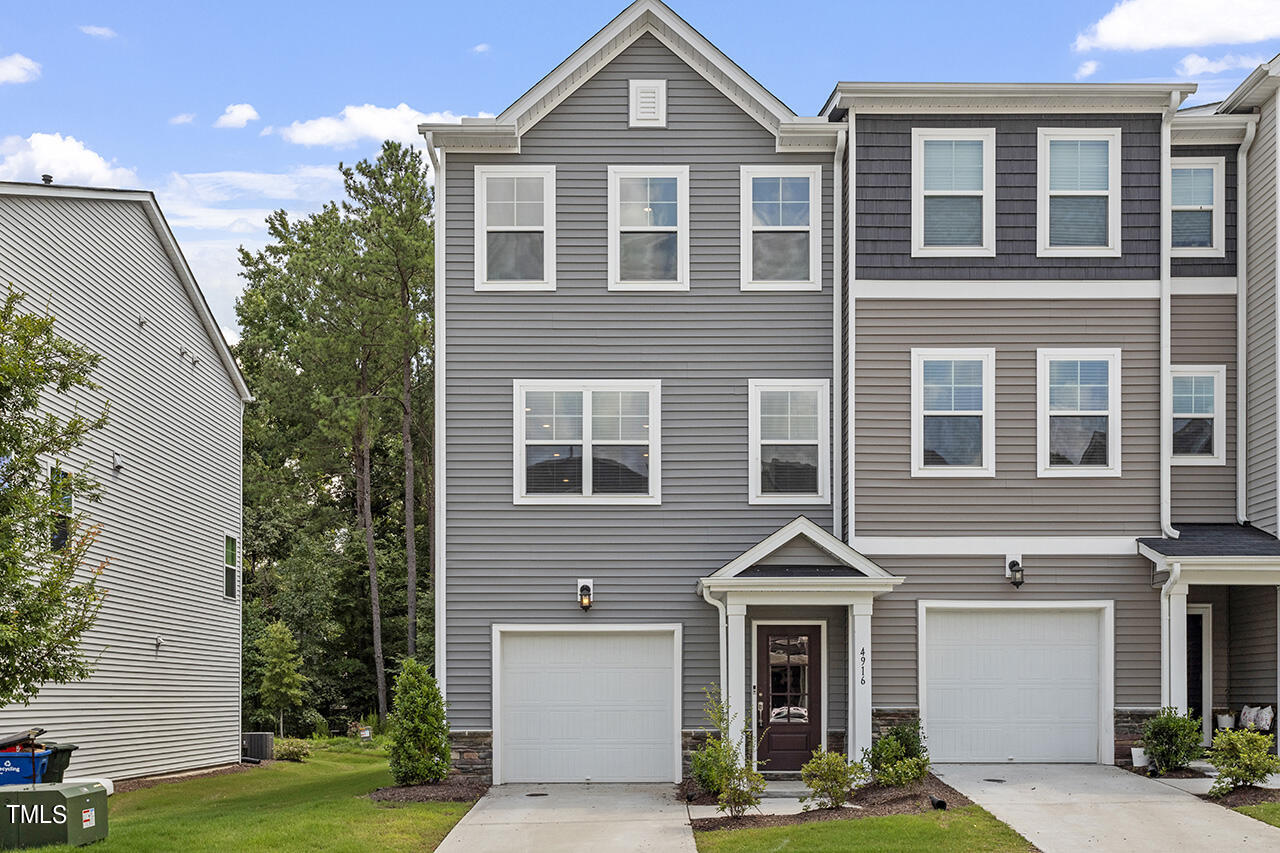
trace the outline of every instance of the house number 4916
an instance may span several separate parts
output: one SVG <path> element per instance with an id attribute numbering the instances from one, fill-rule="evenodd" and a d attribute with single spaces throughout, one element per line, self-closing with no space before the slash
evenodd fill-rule
<path id="1" fill-rule="evenodd" d="M 866 684 L 866 665 L 867 655 L 866 648 L 862 647 L 860 650 L 860 678 L 859 682 L 861 686 Z"/>

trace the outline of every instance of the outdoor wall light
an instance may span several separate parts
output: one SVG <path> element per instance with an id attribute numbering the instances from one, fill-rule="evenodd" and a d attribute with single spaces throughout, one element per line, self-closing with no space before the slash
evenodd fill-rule
<path id="1" fill-rule="evenodd" d="M 593 601 L 593 581 L 590 579 L 579 579 L 577 583 L 578 587 L 577 592 L 578 602 L 583 611 L 587 611 L 592 607 Z"/>
<path id="2" fill-rule="evenodd" d="M 1009 561 L 1006 568 L 1006 576 L 1015 589 L 1020 588 L 1024 582 L 1024 570 L 1019 560 L 1014 559 Z"/>
<path id="3" fill-rule="evenodd" d="M 125 465 L 123 453 L 115 452 L 112 459 L 112 469 L 118 472 L 124 469 Z"/>

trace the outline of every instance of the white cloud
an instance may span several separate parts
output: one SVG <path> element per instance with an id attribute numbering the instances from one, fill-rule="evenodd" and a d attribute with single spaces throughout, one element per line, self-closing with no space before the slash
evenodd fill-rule
<path id="1" fill-rule="evenodd" d="M 81 32 L 95 38 L 107 40 L 117 37 L 117 33 L 110 27 L 91 25 L 82 25 L 78 28 Z"/>
<path id="2" fill-rule="evenodd" d="M 233 345 L 239 341 L 240 335 L 234 306 L 245 285 L 245 280 L 239 276 L 241 269 L 238 252 L 241 246 L 252 252 L 260 251 L 265 246 L 265 236 L 260 239 L 249 238 L 185 239 L 179 235 L 182 251 L 221 330 L 228 343 Z"/>
<path id="3" fill-rule="evenodd" d="M 1096 60 L 1088 60 L 1081 63 L 1075 72 L 1074 76 L 1076 80 L 1081 80 L 1091 76 L 1096 73 L 1100 66 L 1100 62 Z"/>
<path id="4" fill-rule="evenodd" d="M 471 52 L 478 54 L 488 53 L 491 49 L 491 45 L 487 43 L 478 43 L 471 48 Z"/>
<path id="5" fill-rule="evenodd" d="M 170 118 L 168 123 L 175 125 L 189 124 L 193 122 L 196 116 L 194 113 L 180 113 Z"/>
<path id="6" fill-rule="evenodd" d="M 1216 60 L 1210 59 L 1195 53 L 1191 53 L 1181 59 L 1175 69 L 1180 76 L 1187 77 L 1197 77 L 1209 74 L 1217 74 L 1228 70 L 1245 69 L 1251 70 L 1267 61 L 1266 57 L 1243 55 L 1227 54 Z"/>
<path id="7" fill-rule="evenodd" d="M 51 174 L 57 184 L 124 187 L 136 187 L 139 183 L 135 172 L 131 169 L 119 166 L 90 149 L 81 140 L 58 133 L 34 133 L 25 139 L 16 135 L 0 139 L 0 180 L 37 181 L 42 174 Z"/>
<path id="8" fill-rule="evenodd" d="M 1174 47 L 1193 47 L 1218 44 L 1247 44 L 1280 37 L 1280 3 L 1272 0 L 1121 0 L 1105 15 L 1076 37 L 1074 48 L 1078 51 L 1097 49 L 1124 50 L 1143 50 Z"/>
<path id="9" fill-rule="evenodd" d="M 8 56 L 0 57 L 0 84 L 9 83 L 22 83 L 29 82 L 38 78 L 41 72 L 41 64 L 19 53 L 15 53 Z"/>
<path id="10" fill-rule="evenodd" d="M 258 120 L 259 115 L 252 105 L 245 103 L 228 105 L 223 113 L 215 122 L 213 126 L 220 128 L 244 128 L 248 122 Z"/>
<path id="11" fill-rule="evenodd" d="M 176 228 L 204 231 L 223 231 L 235 234 L 264 233 L 266 217 L 279 206 L 288 206 L 294 214 L 318 209 L 324 202 L 341 196 L 341 175 L 334 166 L 301 166 L 282 173 L 227 171 L 196 173 L 173 173 L 157 195 L 169 221 Z M 290 202 L 288 205 L 271 205 L 272 201 Z"/>
<path id="12" fill-rule="evenodd" d="M 456 122 L 462 118 L 448 111 L 426 114 L 401 103 L 391 109 L 368 104 L 358 106 L 348 105 L 336 116 L 327 116 L 295 122 L 276 131 L 288 142 L 308 146 L 350 147 L 359 141 L 367 139 L 379 142 L 390 139 L 409 144 L 421 144 L 423 140 L 417 130 L 418 123 L 427 122 Z"/>

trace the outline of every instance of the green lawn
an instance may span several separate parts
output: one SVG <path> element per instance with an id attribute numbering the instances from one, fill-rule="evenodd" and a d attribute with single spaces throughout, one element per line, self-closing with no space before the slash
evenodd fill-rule
<path id="1" fill-rule="evenodd" d="M 164 784 L 148 789 L 114 795 L 109 800 L 109 837 L 93 851 L 221 851 L 235 850 L 304 851 L 433 850 L 470 807 L 467 803 L 430 803 L 390 806 L 373 803 L 362 795 L 391 783 L 383 751 L 318 749 L 304 764 L 282 762 L 242 773 Z"/>
<path id="2" fill-rule="evenodd" d="M 948 811 L 938 811 L 915 815 L 899 815 L 819 822 L 783 827 L 703 832 L 695 834 L 699 853 L 773 853 L 777 851 L 804 851 L 808 853 L 842 853 L 853 850 L 881 853 L 912 853 L 923 850 L 938 853 L 981 851 L 986 853 L 1024 853 L 1032 849 L 1027 841 L 978 806 L 974 805 Z"/>
<path id="3" fill-rule="evenodd" d="M 1263 803 L 1258 805 L 1248 806 L 1242 806 L 1235 809 L 1237 811 L 1261 821 L 1275 826 L 1280 827 L 1280 803 Z"/>

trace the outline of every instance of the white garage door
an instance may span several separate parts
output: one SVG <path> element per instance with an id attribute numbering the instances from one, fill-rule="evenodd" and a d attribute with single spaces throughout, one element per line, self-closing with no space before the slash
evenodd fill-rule
<path id="1" fill-rule="evenodd" d="M 926 729 L 931 756 L 937 762 L 1094 762 L 1098 761 L 1100 675 L 1099 612 L 1095 610 L 929 610 L 925 614 Z"/>
<path id="2" fill-rule="evenodd" d="M 606 631 L 551 633 L 502 632 L 499 693 L 498 772 L 501 782 L 653 782 L 677 780 L 676 755 L 675 639 L 672 630 L 658 632 Z"/>

